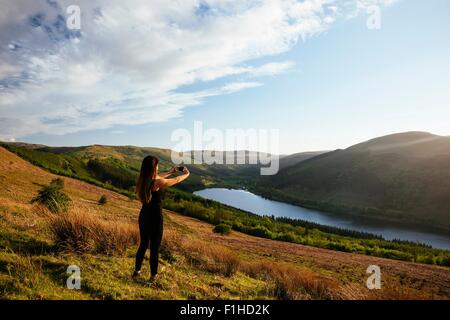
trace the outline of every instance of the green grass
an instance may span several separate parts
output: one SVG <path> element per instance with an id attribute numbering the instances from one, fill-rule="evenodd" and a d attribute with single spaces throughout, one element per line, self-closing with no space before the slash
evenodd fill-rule
<path id="1" fill-rule="evenodd" d="M 270 295 L 265 293 L 267 285 L 264 281 L 252 278 L 242 273 L 235 273 L 230 277 L 219 275 L 213 272 L 209 272 L 185 262 L 179 257 L 176 263 L 161 259 L 165 270 L 156 286 L 151 287 L 147 284 L 145 277 L 136 281 L 131 280 L 131 273 L 134 267 L 135 248 L 129 248 L 125 253 L 118 256 L 112 256 L 97 254 L 62 252 L 47 239 L 43 241 L 17 231 L 9 225 L 0 223 L 0 299 L 228 299 L 247 298 L 270 299 Z M 81 275 L 81 290 L 69 290 L 65 284 L 68 277 L 67 270 L 68 265 L 76 265 L 80 267 Z M 144 261 L 143 272 L 148 273 L 148 261 Z"/>

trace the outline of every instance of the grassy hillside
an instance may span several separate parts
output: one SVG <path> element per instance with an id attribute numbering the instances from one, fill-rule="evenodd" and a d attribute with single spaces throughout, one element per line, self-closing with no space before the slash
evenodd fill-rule
<path id="1" fill-rule="evenodd" d="M 172 189 L 166 197 L 165 208 L 217 225 L 222 224 L 226 228 L 265 238 L 303 244 L 330 249 L 396 259 L 450 266 L 450 251 L 433 249 L 425 245 L 403 241 L 387 241 L 379 236 L 370 234 L 320 225 L 311 222 L 266 216 L 262 217 L 184 192 Z M 131 199 L 135 198 L 133 192 L 122 189 L 120 183 L 128 177 L 126 169 L 112 162 L 104 162 L 100 157 L 95 160 L 89 160 L 87 170 L 93 170 L 93 178 L 86 179 L 73 174 L 68 175 L 123 194 Z M 8 146 L 13 151 L 36 164 L 53 172 L 61 173 L 61 168 L 54 165 L 56 161 L 50 162 L 46 161 L 48 153 L 43 151 L 26 149 Z M 111 180 L 107 184 L 95 179 L 99 174 L 107 174 Z M 91 161 L 100 162 L 100 171 L 90 165 Z M 52 157 L 62 155 L 59 153 L 52 153 Z M 63 153 L 66 158 L 74 157 Z"/>
<path id="2" fill-rule="evenodd" d="M 108 182 L 123 189 L 131 189 L 139 172 L 142 159 L 147 155 L 154 155 L 160 159 L 160 167 L 161 171 L 168 170 L 173 164 L 171 158 L 171 150 L 158 148 L 129 146 L 112 146 L 96 145 L 76 147 L 50 147 L 42 145 L 19 143 L 3 143 L 3 145 L 31 160 L 39 158 L 52 159 L 51 167 L 61 170 L 67 169 L 57 162 L 74 162 L 75 170 L 70 171 L 66 170 L 66 173 L 80 173 L 83 177 L 88 176 L 104 183 Z M 209 187 L 221 187 L 240 188 L 246 185 L 251 185 L 260 174 L 260 165 L 249 164 L 250 159 L 257 161 L 259 153 L 253 154 L 245 151 L 245 159 L 241 159 L 241 154 L 237 152 L 230 153 L 236 162 L 243 161 L 247 164 L 225 164 L 225 152 L 224 156 L 224 164 L 206 165 L 192 162 L 189 166 L 191 173 L 190 179 L 178 188 L 187 191 L 194 191 Z M 323 151 L 316 152 L 304 152 L 280 157 L 280 168 L 291 166 L 323 153 Z M 105 171 L 116 171 L 110 176 L 104 174 Z M 194 150 L 192 157 L 196 154 L 202 153 Z M 62 156 L 64 161 L 59 160 Z"/>
<path id="3" fill-rule="evenodd" d="M 327 151 L 317 151 L 313 152 L 304 152 L 292 154 L 290 155 L 280 156 L 280 169 L 283 169 L 297 164 L 304 161 L 322 154 L 327 153 Z"/>
<path id="4" fill-rule="evenodd" d="M 330 212 L 367 216 L 387 220 L 396 220 L 404 222 L 414 222 L 420 225 L 434 226 L 450 230 L 450 137 L 442 137 L 420 132 L 411 132 L 382 137 L 356 145 L 344 150 L 338 150 L 320 155 L 293 166 L 282 169 L 276 176 L 263 177 L 255 187 L 258 192 L 270 197 Z"/>
<path id="5" fill-rule="evenodd" d="M 171 158 L 171 150 L 158 148 L 129 146 L 110 146 L 96 145 L 76 147 L 52 147 L 21 143 L 3 143 L 3 146 L 31 161 L 42 159 L 48 163 L 48 167 L 55 168 L 65 174 L 71 174 L 86 177 L 117 186 L 123 189 L 132 189 L 137 176 L 139 172 L 142 159 L 147 155 L 154 155 L 160 159 L 160 171 L 166 171 L 173 165 Z M 193 164 L 189 166 L 191 173 L 190 179 L 178 187 L 189 192 L 207 187 L 214 186 L 237 187 L 259 175 L 259 165 L 242 165 L 227 164 L 219 165 Z M 63 166 L 66 161 L 71 167 Z M 105 176 L 105 171 L 112 174 Z M 236 160 L 239 155 L 235 154 Z"/>
<path id="6" fill-rule="evenodd" d="M 164 270 L 159 281 L 149 287 L 143 279 L 130 280 L 137 246 L 137 219 L 139 203 L 120 194 L 71 178 L 64 178 L 64 190 L 73 202 L 67 213 L 53 214 L 41 205 L 31 202 L 39 190 L 57 176 L 34 166 L 0 147 L 0 298 L 5 299 L 252 299 L 421 299 L 450 298 L 450 268 L 378 258 L 315 248 L 302 245 L 254 237 L 235 231 L 227 236 L 214 233 L 210 224 L 165 210 L 165 231 L 161 259 Z M 368 290 L 365 286 L 366 268 L 372 264 L 379 265 L 382 271 L 382 290 Z M 81 272 L 81 290 L 68 290 L 65 285 L 67 277 L 66 270 L 69 265 L 79 265 Z M 109 201 L 101 206 L 98 201 L 103 194 Z M 148 272 L 147 261 L 143 270 Z"/>

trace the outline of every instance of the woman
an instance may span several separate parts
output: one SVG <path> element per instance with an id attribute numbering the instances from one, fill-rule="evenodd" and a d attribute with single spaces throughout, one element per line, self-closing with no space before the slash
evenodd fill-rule
<path id="1" fill-rule="evenodd" d="M 140 244 L 136 256 L 136 262 L 133 277 L 138 277 L 141 273 L 141 266 L 147 249 L 150 244 L 150 264 L 151 276 L 150 281 L 153 282 L 156 277 L 158 269 L 159 250 L 163 233 L 163 225 L 162 200 L 165 189 L 174 185 L 186 179 L 190 173 L 186 167 L 181 167 L 183 174 L 172 178 L 167 178 L 179 170 L 180 167 L 174 167 L 168 172 L 162 173 L 158 173 L 158 158 L 151 156 L 146 156 L 142 162 L 140 174 L 137 183 L 136 190 L 138 197 L 142 203 L 142 207 L 139 216 Z"/>

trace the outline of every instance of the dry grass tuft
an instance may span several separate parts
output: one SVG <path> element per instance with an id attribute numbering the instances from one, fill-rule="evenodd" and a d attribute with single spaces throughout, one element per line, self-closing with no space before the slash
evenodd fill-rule
<path id="1" fill-rule="evenodd" d="M 163 238 L 160 249 L 160 254 L 161 258 L 166 260 L 170 262 L 172 262 L 176 261 L 176 258 L 175 253 L 180 250 L 182 239 L 181 234 L 172 229 L 166 228 L 168 229 L 165 229 L 163 234 Z"/>
<path id="2" fill-rule="evenodd" d="M 329 279 L 324 277 L 320 277 L 311 271 L 306 269 L 301 269 L 290 265 L 265 261 L 259 261 L 255 262 L 247 262 L 241 265 L 241 271 L 252 277 L 258 278 L 262 278 L 272 284 L 272 287 L 269 289 L 274 296 L 279 299 L 286 300 L 311 299 L 340 299 L 341 297 L 337 293 L 337 285 Z"/>
<path id="3" fill-rule="evenodd" d="M 31 206 L 30 215 L 35 218 L 37 217 L 42 218 L 48 218 L 54 215 L 50 212 L 50 210 L 44 205 L 39 203 L 35 203 Z"/>
<path id="4" fill-rule="evenodd" d="M 131 223 L 118 221 L 109 221 L 103 220 L 96 216 L 88 214 L 80 210 L 75 209 L 65 214 L 55 215 L 49 219 L 49 228 L 54 239 L 57 247 L 61 250 L 80 253 L 99 253 L 109 255 L 123 253 L 129 246 L 138 244 L 139 240 L 139 234 L 137 225 Z"/>
<path id="5" fill-rule="evenodd" d="M 231 250 L 225 247 L 211 244 L 206 242 L 193 239 L 183 242 L 182 249 L 185 256 L 187 256 L 190 262 L 200 268 L 210 272 L 222 274 L 229 277 L 236 273 L 239 268 L 241 261 Z"/>

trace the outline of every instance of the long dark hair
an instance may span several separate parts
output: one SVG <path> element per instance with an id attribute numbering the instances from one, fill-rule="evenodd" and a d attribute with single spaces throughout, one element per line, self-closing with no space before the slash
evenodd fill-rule
<path id="1" fill-rule="evenodd" d="M 138 197 L 143 204 L 150 202 L 151 198 L 151 193 L 157 173 L 157 166 L 159 161 L 156 157 L 148 155 L 144 158 L 141 165 L 141 169 L 139 177 L 137 181 L 136 190 Z"/>

